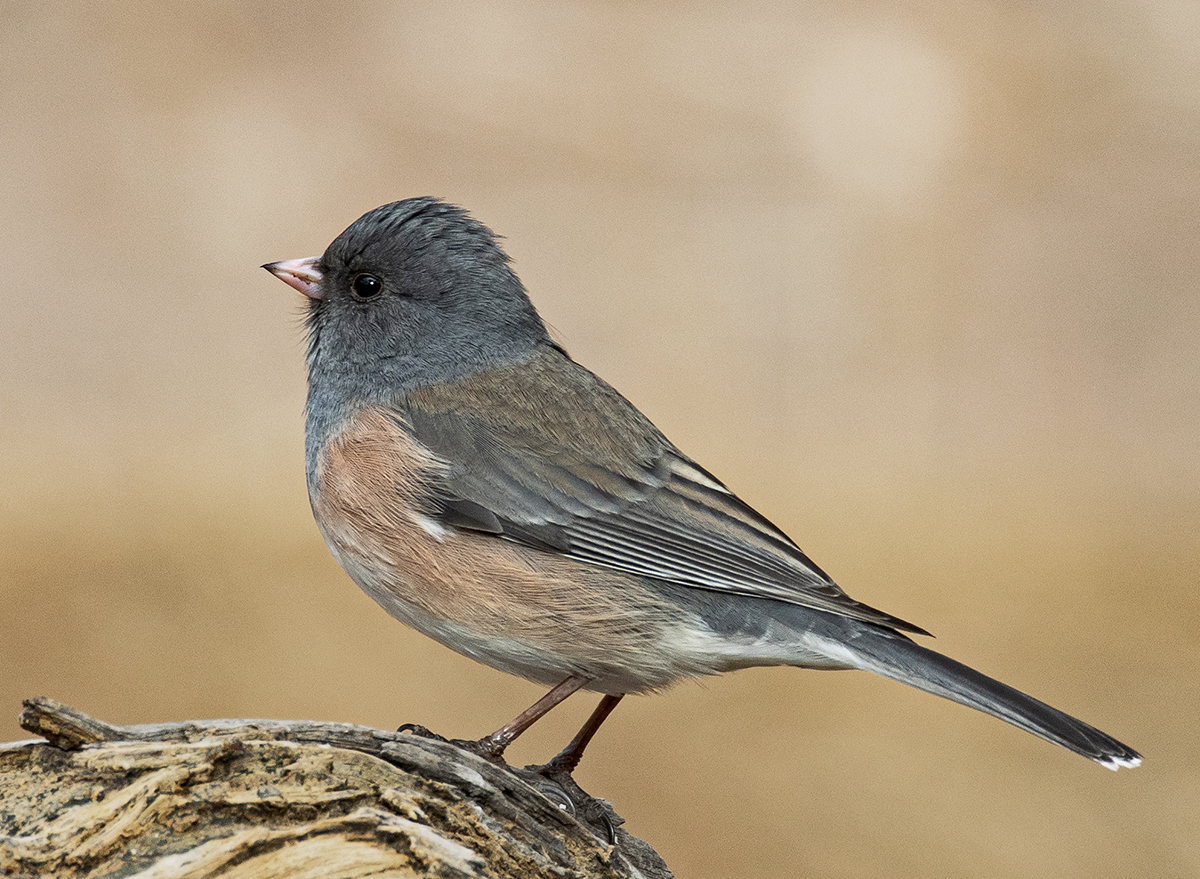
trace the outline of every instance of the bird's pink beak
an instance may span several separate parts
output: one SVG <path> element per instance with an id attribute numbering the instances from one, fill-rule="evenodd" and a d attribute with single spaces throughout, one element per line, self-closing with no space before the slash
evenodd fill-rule
<path id="1" fill-rule="evenodd" d="M 315 300 L 321 299 L 323 294 L 320 284 L 324 276 L 318 267 L 321 257 L 313 257 L 288 260 L 263 265 L 262 267 L 303 294 Z"/>

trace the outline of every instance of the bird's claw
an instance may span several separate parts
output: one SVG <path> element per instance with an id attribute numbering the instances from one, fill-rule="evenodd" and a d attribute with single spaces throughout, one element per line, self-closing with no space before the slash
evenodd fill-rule
<path id="1" fill-rule="evenodd" d="M 617 826 L 624 821 L 615 814 L 606 802 L 590 795 L 577 784 L 569 771 L 552 761 L 545 765 L 526 765 L 525 770 L 536 774 L 541 780 L 534 783 L 534 787 L 554 805 L 574 817 L 611 845 L 617 845 Z"/>
<path id="2" fill-rule="evenodd" d="M 451 741 L 445 737 L 433 732 L 427 728 L 421 725 L 413 723 L 405 723 L 398 727 L 396 733 L 405 733 L 432 740 L 447 743 Z"/>

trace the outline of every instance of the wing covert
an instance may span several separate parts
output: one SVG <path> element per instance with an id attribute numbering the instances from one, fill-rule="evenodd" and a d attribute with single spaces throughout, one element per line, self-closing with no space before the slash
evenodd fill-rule
<path id="1" fill-rule="evenodd" d="M 401 406 L 416 438 L 450 466 L 435 502 L 444 521 L 570 556 L 584 562 L 706 590 L 778 600 L 921 634 L 925 630 L 849 598 L 790 538 L 677 449 L 641 413 L 603 381 L 554 350 L 517 369 L 493 370 L 456 381 L 452 395 L 442 385 L 411 391 Z M 565 403 L 549 406 L 538 388 L 559 387 Z M 540 380 L 530 380 L 529 370 L 542 371 Z"/>

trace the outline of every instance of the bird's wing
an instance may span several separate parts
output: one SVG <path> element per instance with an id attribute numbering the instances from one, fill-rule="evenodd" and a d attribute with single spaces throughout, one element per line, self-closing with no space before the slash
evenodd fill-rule
<path id="1" fill-rule="evenodd" d="M 672 445 L 632 404 L 599 378 L 549 346 L 520 367 L 491 370 L 446 384 L 411 391 L 395 407 L 419 441 L 447 464 L 446 477 L 433 488 L 432 510 L 450 525 L 480 531 L 601 566 L 697 588 L 782 601 L 911 632 L 924 633 L 919 627 L 850 599 L 791 539 Z M 547 399 L 544 388 L 555 388 L 555 398 Z"/>

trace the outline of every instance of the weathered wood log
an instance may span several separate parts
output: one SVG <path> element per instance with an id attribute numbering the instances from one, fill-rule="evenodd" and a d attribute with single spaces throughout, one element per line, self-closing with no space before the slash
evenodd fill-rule
<path id="1" fill-rule="evenodd" d="M 257 720 L 218 720 L 135 726 L 112 726 L 47 698 L 26 700 L 21 726 L 43 738 L 0 746 L 0 877 L 187 879 L 218 876 L 245 879 L 441 877 L 642 877 L 656 879 L 672 875 L 651 847 L 625 832 L 608 804 L 569 792 L 532 771 L 499 766 L 443 741 L 346 724 Z"/>

